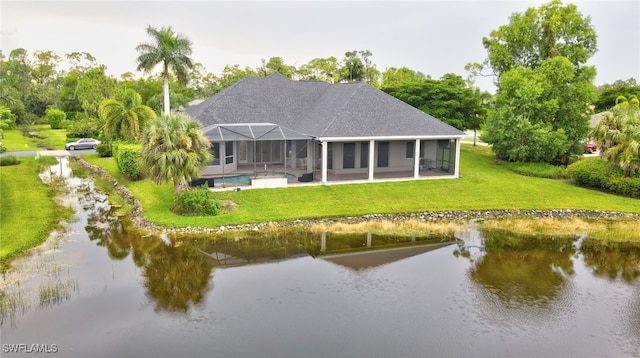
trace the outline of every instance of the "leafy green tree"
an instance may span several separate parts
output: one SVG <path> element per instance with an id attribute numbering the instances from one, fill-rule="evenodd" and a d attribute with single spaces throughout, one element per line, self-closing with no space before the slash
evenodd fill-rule
<path id="1" fill-rule="evenodd" d="M 106 65 L 98 65 L 100 66 L 88 70 L 84 76 L 84 78 L 79 80 L 76 88 L 77 98 L 86 116 L 97 116 L 99 104 L 106 98 L 109 98 L 111 94 L 115 91 L 116 85 L 116 79 L 108 76 L 106 73 Z"/>
<path id="2" fill-rule="evenodd" d="M 298 73 L 301 79 L 307 80 L 326 81 L 324 82 L 334 83 L 339 81 L 338 60 L 334 57 L 330 57 L 326 58 L 315 58 L 299 68 Z"/>
<path id="3" fill-rule="evenodd" d="M 84 118 L 94 117 L 98 115 L 98 109 L 99 105 L 104 99 L 112 97 L 116 92 L 118 88 L 117 79 L 111 77 L 106 74 L 106 66 L 98 63 L 91 54 L 82 52 L 75 52 L 65 55 L 67 59 L 71 64 L 71 69 L 62 80 L 62 85 L 60 91 L 60 109 L 67 113 L 68 117 L 73 120 Z"/>
<path id="4" fill-rule="evenodd" d="M 265 77 L 271 74 L 275 73 L 279 73 L 284 76 L 288 78 L 292 78 L 294 72 L 296 71 L 295 66 L 286 65 L 281 57 L 271 57 L 268 62 L 262 59 L 262 67 L 259 68 L 259 72 Z"/>
<path id="5" fill-rule="evenodd" d="M 606 84 L 597 88 L 598 98 L 594 103 L 596 112 L 600 112 L 608 110 L 613 107 L 614 107 L 619 96 L 623 96 L 627 98 L 636 97 L 640 97 L 640 86 L 633 77 L 625 81 L 620 80 L 616 81 L 612 84 Z"/>
<path id="6" fill-rule="evenodd" d="M 516 114 L 514 109 L 505 105 L 498 110 L 490 112 L 485 125 L 484 140 L 493 144 L 492 148 L 497 157 L 506 160 L 524 162 L 551 162 L 565 152 L 571 144 L 567 140 L 563 130 L 554 130 L 548 125 L 542 123 L 534 124 L 526 117 L 521 114 Z"/>
<path id="7" fill-rule="evenodd" d="M 567 58 L 578 71 L 583 68 L 587 61 L 597 50 L 596 32 L 591 23 L 590 17 L 582 15 L 575 4 L 564 5 L 561 0 L 554 0 L 537 8 L 529 8 L 523 13 L 516 13 L 512 14 L 508 25 L 504 25 L 491 32 L 489 37 L 483 38 L 483 43 L 488 52 L 488 63 L 497 76 L 516 67 L 525 68 L 538 68 L 544 60 L 558 56 Z"/>
<path id="8" fill-rule="evenodd" d="M 585 137 L 588 130 L 588 107 L 596 98 L 592 82 L 595 77 L 595 68 L 586 65 L 587 60 L 596 52 L 596 35 L 589 18 L 581 15 L 574 4 L 565 5 L 559 0 L 554 0 L 537 8 L 530 8 L 524 13 L 515 13 L 511 16 L 509 24 L 491 32 L 490 37 L 482 40 L 488 52 L 487 64 L 497 77 L 497 91 L 494 110 L 499 112 L 489 116 L 488 121 L 504 121 L 504 123 L 488 123 L 484 139 L 489 139 L 494 148 L 506 148 L 496 152 L 499 158 L 508 160 L 559 161 L 566 162 L 568 155 L 582 153 L 579 141 Z M 506 136 L 491 131 L 505 132 L 513 120 L 530 122 L 521 127 L 548 134 L 541 137 L 553 142 L 548 143 L 552 153 L 559 148 L 565 148 L 567 152 L 559 153 L 557 158 L 521 155 L 522 143 L 517 141 L 520 136 Z M 516 118 L 505 118 L 504 113 L 510 113 Z M 556 140 L 566 141 L 558 147 Z"/>
<path id="9" fill-rule="evenodd" d="M 51 51 L 37 51 L 33 54 L 36 59 L 32 73 L 32 76 L 39 88 L 40 96 L 42 100 L 54 105 L 54 106 L 58 106 L 58 98 L 59 90 L 58 86 L 61 75 L 57 69 L 61 61 L 61 57 Z"/>
<path id="10" fill-rule="evenodd" d="M 453 74 L 446 74 L 439 80 L 420 78 L 416 75 L 410 75 L 409 69 L 402 71 L 408 80 L 397 85 L 385 85 L 380 88 L 387 93 L 459 129 L 478 129 L 485 115 L 479 91 L 475 91 L 467 85 L 466 81 L 460 76 Z M 388 74 L 387 78 L 388 82 L 390 78 Z"/>
<path id="11" fill-rule="evenodd" d="M 137 60 L 138 65 L 137 70 L 142 70 L 148 73 L 158 64 L 162 64 L 162 70 L 164 102 L 164 115 L 170 114 L 169 79 L 169 71 L 173 72 L 180 83 L 185 83 L 187 78 L 187 69 L 194 67 L 190 57 L 192 53 L 191 45 L 191 41 L 183 35 L 175 33 L 171 27 L 163 27 L 159 30 L 150 26 L 147 29 L 147 34 L 152 38 L 151 42 L 139 44 L 136 49 L 139 53 Z"/>
<path id="12" fill-rule="evenodd" d="M 27 50 L 21 48 L 11 50 L 8 60 L 4 65 L 6 66 L 6 71 L 3 71 L 9 80 L 9 85 L 15 87 L 20 94 L 20 100 L 24 103 L 31 92 L 32 84 L 32 67 Z"/>
<path id="13" fill-rule="evenodd" d="M 640 109 L 638 97 L 631 97 L 630 99 L 620 96 L 617 101 L 617 103 L 610 111 L 605 113 L 598 123 L 596 127 L 591 130 L 589 134 L 595 141 L 601 157 L 605 160 L 622 168 L 624 176 L 631 176 L 633 172 L 640 173 Z"/>
<path id="14" fill-rule="evenodd" d="M 344 82 L 352 82 L 363 81 L 377 87 L 379 84 L 379 79 L 380 73 L 370 59 L 372 54 L 369 50 L 347 51 L 343 60 L 343 67 L 340 68 L 341 80 Z"/>
<path id="15" fill-rule="evenodd" d="M 353 82 L 362 81 L 365 75 L 365 67 L 361 59 L 356 55 L 358 55 L 357 51 L 347 51 L 343 60 L 343 66 L 340 70 L 340 77 L 341 81 L 348 82 Z"/>
<path id="16" fill-rule="evenodd" d="M 175 195 L 180 192 L 182 183 L 200 175 L 200 168 L 212 159 L 212 155 L 209 149 L 210 143 L 199 129 L 199 123 L 188 116 L 178 113 L 163 115 L 152 121 L 143 134 L 142 139 L 142 150 L 139 164 L 141 172 L 147 174 L 156 184 L 173 181 Z"/>
<path id="17" fill-rule="evenodd" d="M 258 77 L 258 75 L 251 67 L 246 67 L 244 70 L 240 68 L 238 64 L 232 66 L 228 65 L 224 68 L 222 73 L 218 80 L 216 92 L 222 91 L 221 90 L 230 86 L 244 78 L 249 77 Z"/>
<path id="18" fill-rule="evenodd" d="M 410 82 L 416 82 L 425 79 L 425 75 L 419 72 L 410 69 L 406 67 L 399 68 L 391 67 L 386 70 L 382 73 L 382 77 L 381 88 L 387 87 L 388 88 L 393 87 L 397 87 Z"/>
<path id="19" fill-rule="evenodd" d="M 98 114 L 105 124 L 104 131 L 105 136 L 110 140 L 124 139 L 125 141 L 132 142 L 137 141 L 141 133 L 148 124 L 156 117 L 156 113 L 148 106 L 142 104 L 141 96 L 132 89 L 130 89 L 125 92 L 124 100 L 121 102 L 114 99 L 107 99 L 100 103 Z"/>

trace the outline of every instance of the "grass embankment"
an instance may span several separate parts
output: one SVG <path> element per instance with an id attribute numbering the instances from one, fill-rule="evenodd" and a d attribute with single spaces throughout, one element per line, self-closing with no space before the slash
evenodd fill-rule
<path id="1" fill-rule="evenodd" d="M 44 241 L 52 230 L 57 226 L 61 217 L 67 216 L 65 209 L 57 204 L 53 198 L 55 194 L 55 188 L 45 184 L 39 179 L 38 174 L 41 168 L 55 164 L 55 158 L 49 157 L 43 157 L 37 161 L 29 157 L 20 158 L 21 164 L 13 166 L 0 166 L 0 220 L 2 224 L 0 228 L 0 259 L 3 263 L 25 249 L 36 246 Z"/>
<path id="2" fill-rule="evenodd" d="M 4 138 L 0 140 L 7 149 L 7 151 L 29 151 L 49 149 L 64 149 L 64 145 L 67 141 L 65 129 L 60 129 L 54 130 L 48 125 L 35 125 L 29 127 L 29 131 L 36 135 L 33 137 L 25 137 L 19 129 L 4 130 Z"/>
<path id="3" fill-rule="evenodd" d="M 579 218 L 568 218 L 564 219 L 546 218 L 534 220 L 529 219 L 509 218 L 511 219 L 488 220 L 480 223 L 481 228 L 528 234 L 538 234 L 546 236 L 553 235 L 564 235 L 568 234 L 573 235 L 577 232 L 588 234 L 589 237 L 598 239 L 604 242 L 640 242 L 640 231 L 638 222 L 629 220 L 586 220 Z"/>
<path id="4" fill-rule="evenodd" d="M 105 169 L 130 190 L 141 202 L 144 215 L 153 222 L 164 226 L 185 227 L 189 226 L 212 227 L 223 225 L 319 218 L 357 216 L 377 213 L 381 214 L 455 210 L 552 209 L 569 209 L 598 210 L 640 213 L 640 201 L 577 187 L 567 181 L 535 178 L 518 175 L 496 162 L 490 148 L 463 145 L 461 155 L 461 179 L 449 180 L 427 180 L 345 185 L 294 187 L 282 189 L 246 190 L 238 192 L 217 192 L 218 199 L 230 200 L 239 205 L 238 210 L 213 217 L 184 217 L 173 214 L 170 210 L 173 198 L 172 184 L 156 186 L 148 180 L 131 182 L 124 179 L 118 170 L 113 158 L 100 158 L 96 155 L 83 156 L 86 160 Z"/>

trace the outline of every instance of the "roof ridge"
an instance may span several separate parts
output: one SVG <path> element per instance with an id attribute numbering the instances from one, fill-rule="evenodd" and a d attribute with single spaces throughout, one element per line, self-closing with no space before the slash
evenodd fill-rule
<path id="1" fill-rule="evenodd" d="M 342 107 L 337 111 L 336 112 L 334 116 L 325 127 L 318 137 L 324 135 L 337 119 L 338 118 L 340 114 L 344 112 L 345 108 L 351 101 L 355 96 L 357 92 L 361 89 L 364 83 L 365 82 L 357 82 L 353 84 L 356 84 L 357 84 L 355 89 L 344 103 Z M 349 85 L 353 83 L 347 83 L 347 85 Z M 331 86 L 327 87 L 328 88 Z"/>

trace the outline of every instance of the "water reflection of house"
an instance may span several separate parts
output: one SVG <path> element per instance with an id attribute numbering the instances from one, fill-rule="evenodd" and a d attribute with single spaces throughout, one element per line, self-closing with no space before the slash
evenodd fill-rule
<path id="1" fill-rule="evenodd" d="M 215 267 L 229 267 L 279 261 L 308 256 L 319 258 L 351 269 L 358 270 L 390 263 L 425 253 L 454 243 L 455 238 L 429 237 L 401 237 L 367 234 L 331 234 L 323 233 L 311 237 L 307 236 L 269 239 L 265 238 L 248 238 L 236 240 L 221 240 L 214 242 L 207 248 L 200 252 L 209 258 Z"/>

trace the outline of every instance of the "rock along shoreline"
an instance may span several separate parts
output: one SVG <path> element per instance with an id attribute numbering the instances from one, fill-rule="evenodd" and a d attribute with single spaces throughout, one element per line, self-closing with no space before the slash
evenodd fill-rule
<path id="1" fill-rule="evenodd" d="M 168 227 L 156 225 L 143 216 L 141 204 L 127 188 L 123 186 L 105 170 L 86 161 L 78 156 L 73 156 L 75 160 L 95 175 L 101 176 L 112 183 L 115 191 L 133 208 L 129 214 L 134 226 L 138 229 L 150 231 L 172 233 L 219 233 L 227 231 L 259 230 L 268 226 L 275 227 L 309 226 L 318 223 L 353 223 L 384 220 L 394 221 L 411 220 L 409 219 L 433 222 L 439 222 L 467 220 L 482 220 L 512 218 L 527 218 L 531 219 L 556 218 L 609 219 L 640 220 L 640 214 L 593 210 L 560 209 L 542 210 L 484 210 L 480 211 L 468 210 L 430 212 L 385 214 L 371 214 L 353 217 L 328 218 L 316 219 L 304 219 L 282 222 L 270 222 L 212 227 Z"/>

